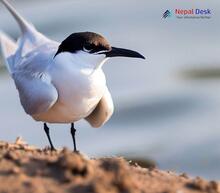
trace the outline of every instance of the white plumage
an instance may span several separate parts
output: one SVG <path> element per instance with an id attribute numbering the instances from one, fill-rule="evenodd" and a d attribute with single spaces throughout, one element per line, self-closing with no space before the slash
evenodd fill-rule
<path id="1" fill-rule="evenodd" d="M 112 47 L 104 37 L 96 33 L 90 32 L 80 32 L 72 34 L 61 43 L 49 39 L 37 31 L 33 26 L 17 13 L 17 11 L 9 4 L 7 0 L 0 0 L 7 8 L 14 17 L 19 25 L 22 33 L 17 42 L 13 41 L 9 36 L 0 31 L 0 41 L 1 51 L 3 55 L 5 64 L 10 74 L 14 81 L 18 91 L 21 103 L 26 113 L 33 117 L 36 121 L 40 121 L 44 122 L 44 129 L 50 144 L 51 150 L 55 150 L 52 141 L 50 137 L 49 128 L 46 123 L 71 123 L 71 134 L 73 139 L 74 151 L 77 151 L 76 144 L 74 122 L 83 119 L 87 120 L 93 127 L 101 127 L 111 116 L 114 109 L 112 98 L 106 84 L 105 74 L 102 70 L 102 66 L 110 57 L 127 57 L 140 58 L 144 59 L 144 56 L 135 51 L 121 48 Z"/>
<path id="2" fill-rule="evenodd" d="M 106 85 L 105 76 L 101 68 L 106 59 L 105 54 L 91 54 L 82 51 L 75 54 L 63 52 L 54 57 L 59 47 L 60 43 L 51 40 L 40 33 L 29 23 L 17 13 L 15 9 L 5 0 L 1 0 L 16 19 L 21 29 L 22 34 L 16 43 L 10 38 L 2 32 L 0 32 L 0 41 L 1 47 L 5 60 L 5 64 L 14 81 L 19 93 L 21 103 L 26 113 L 32 116 L 35 120 L 44 122 L 55 123 L 71 123 L 84 118 L 94 127 L 98 127 L 104 124 L 111 116 L 113 112 L 113 103 L 110 94 Z"/>

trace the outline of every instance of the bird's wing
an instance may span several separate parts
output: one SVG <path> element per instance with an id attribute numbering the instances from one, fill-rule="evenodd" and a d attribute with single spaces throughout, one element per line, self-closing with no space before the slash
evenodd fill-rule
<path id="1" fill-rule="evenodd" d="M 13 60 L 13 55 L 14 55 L 17 48 L 17 45 L 15 41 L 7 35 L 4 33 L 0 31 L 0 48 L 1 54 L 0 56 L 2 60 L 3 58 L 3 62 L 4 64 L 7 68 L 10 74 L 12 73 L 13 69 L 12 69 L 13 67 L 12 62 L 13 64 L 12 58 Z"/>
<path id="2" fill-rule="evenodd" d="M 56 88 L 52 85 L 49 75 L 45 73 L 39 74 L 17 73 L 13 76 L 15 83 L 15 84 L 19 92 L 20 100 L 21 103 L 26 113 L 30 115 L 33 115 L 45 112 L 49 110 L 55 103 L 57 101 L 58 95 Z"/>
<path id="3" fill-rule="evenodd" d="M 1 1 L 13 16 L 17 22 L 22 32 L 22 34 L 24 34 L 30 31 L 35 31 L 35 28 L 21 16 L 11 4 L 6 0 L 0 0 L 0 3 Z"/>
<path id="4" fill-rule="evenodd" d="M 5 6 L 15 19 L 17 22 L 19 26 L 22 33 L 21 35 L 21 39 L 28 39 L 29 43 L 34 45 L 35 44 L 41 43 L 43 41 L 48 41 L 49 39 L 42 34 L 37 31 L 33 25 L 20 15 L 14 7 L 6 0 L 0 0 Z"/>
<path id="5" fill-rule="evenodd" d="M 55 54 L 54 49 L 58 49 L 58 43 L 51 40 L 46 37 L 35 29 L 33 25 L 25 20 L 7 0 L 0 0 L 5 6 L 13 16 L 17 22 L 22 32 L 20 38 L 18 39 L 17 46 L 12 48 L 12 44 L 6 36 L 2 36 L 4 40 L 3 48 L 4 56 L 8 63 L 9 70 L 14 80 L 19 93 L 21 103 L 26 113 L 31 115 L 40 113 L 45 112 L 57 101 L 58 94 L 56 89 L 51 82 L 50 76 L 47 72 L 48 67 L 51 63 L 51 54 Z M 11 50 L 16 52 L 11 56 L 9 55 L 13 52 Z"/>
<path id="6" fill-rule="evenodd" d="M 23 63 L 19 65 L 13 73 L 12 76 L 15 82 L 15 84 L 19 93 L 20 100 L 23 107 L 26 113 L 30 115 L 34 115 L 48 111 L 56 102 L 58 98 L 58 93 L 56 89 L 52 83 L 49 71 L 50 66 L 53 65 L 53 61 L 46 51 L 37 53 L 37 50 L 36 53 L 32 53 L 26 56 L 27 58 Z M 48 51 L 49 52 L 52 50 L 48 49 Z"/>
<path id="7" fill-rule="evenodd" d="M 13 6 L 6 0 L 0 0 L 5 6 L 13 16 L 17 22 L 20 28 L 22 33 L 18 40 L 17 47 L 15 54 L 13 56 L 13 63 L 9 65 L 13 66 L 17 64 L 24 56 L 36 48 L 46 43 L 54 42 L 36 30 L 34 26 L 21 16 Z"/>
<path id="8" fill-rule="evenodd" d="M 107 87 L 104 94 L 100 101 L 94 110 L 89 116 L 85 118 L 93 127 L 99 127 L 106 123 L 109 120 L 113 113 L 114 109 L 114 107 L 112 99 L 109 91 Z"/>

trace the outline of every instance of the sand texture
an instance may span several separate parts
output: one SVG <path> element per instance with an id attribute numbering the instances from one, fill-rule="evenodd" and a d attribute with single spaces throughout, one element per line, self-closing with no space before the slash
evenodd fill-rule
<path id="1" fill-rule="evenodd" d="M 133 162 L 129 162 L 122 158 L 116 157 L 108 158 L 90 159 L 83 155 L 75 153 L 67 149 L 64 149 L 56 152 L 52 152 L 46 149 L 41 150 L 26 144 L 18 138 L 15 144 L 11 144 L 4 142 L 0 142 L 0 193 L 64 193 L 62 192 L 75 193 L 195 193 L 206 192 L 211 193 L 220 192 L 220 186 L 218 182 L 212 181 L 207 181 L 198 177 L 194 179 L 188 177 L 186 174 L 178 175 L 174 173 L 166 171 L 162 171 L 156 168 L 143 168 Z"/>

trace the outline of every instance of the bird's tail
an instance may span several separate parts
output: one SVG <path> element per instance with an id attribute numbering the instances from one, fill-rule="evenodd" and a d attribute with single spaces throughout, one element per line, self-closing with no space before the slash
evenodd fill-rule
<path id="1" fill-rule="evenodd" d="M 10 74 L 14 73 L 13 72 L 13 55 L 15 52 L 17 48 L 17 45 L 15 41 L 7 35 L 4 33 L 0 31 L 0 65 L 4 64 L 7 68 Z"/>
<path id="2" fill-rule="evenodd" d="M 1 1 L 13 16 L 19 25 L 20 28 L 22 32 L 23 33 L 35 30 L 34 26 L 25 20 L 16 10 L 7 0 L 0 0 L 0 3 Z"/>

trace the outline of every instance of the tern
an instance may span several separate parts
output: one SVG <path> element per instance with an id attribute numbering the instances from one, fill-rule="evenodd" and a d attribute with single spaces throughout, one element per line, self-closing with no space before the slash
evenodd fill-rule
<path id="1" fill-rule="evenodd" d="M 73 33 L 60 43 L 52 40 L 37 31 L 35 27 L 21 16 L 11 4 L 6 0 L 0 0 L 14 17 L 20 27 L 21 35 L 16 43 L 10 36 L 0 31 L 0 42 L 1 48 L 4 58 L 4 62 L 8 71 L 13 79 L 19 94 L 20 101 L 25 112 L 35 120 L 43 123 L 46 134 L 49 141 L 51 150 L 56 150 L 50 137 L 49 128 L 46 123 L 54 123 L 71 124 L 71 133 L 74 147 L 74 151 L 77 151 L 76 145 L 75 134 L 76 130 L 74 124 L 77 121 L 84 119 L 89 122 L 92 127 L 100 127 L 108 121 L 113 113 L 114 107 L 111 95 L 107 87 L 105 75 L 102 69 L 103 64 L 110 58 L 115 57 L 129 57 L 145 59 L 143 55 L 135 51 L 120 48 L 112 47 L 104 37 L 96 33 L 90 32 L 85 32 Z"/>

